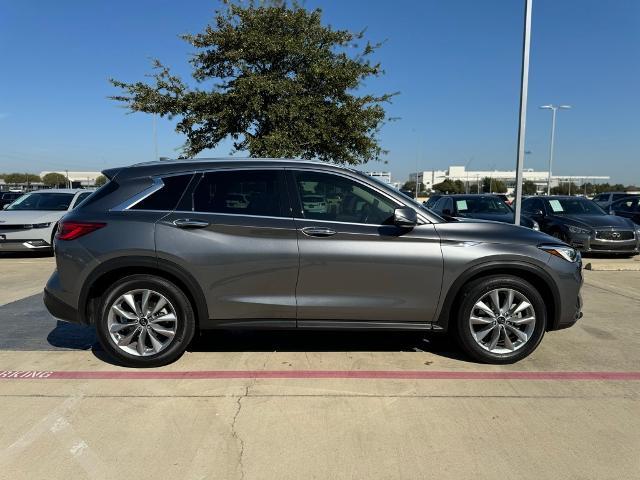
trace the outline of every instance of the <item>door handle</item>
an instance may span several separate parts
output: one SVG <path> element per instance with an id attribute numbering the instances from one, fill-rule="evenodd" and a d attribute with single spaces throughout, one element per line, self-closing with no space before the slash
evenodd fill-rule
<path id="1" fill-rule="evenodd" d="M 336 231 L 329 228 L 323 227 L 317 227 L 314 226 L 310 227 L 306 227 L 301 229 L 302 233 L 308 236 L 317 237 L 328 237 L 336 234 Z"/>
<path id="2" fill-rule="evenodd" d="M 204 228 L 209 226 L 209 222 L 204 221 L 195 219 L 177 219 L 173 221 L 174 225 L 179 228 L 188 229 Z"/>

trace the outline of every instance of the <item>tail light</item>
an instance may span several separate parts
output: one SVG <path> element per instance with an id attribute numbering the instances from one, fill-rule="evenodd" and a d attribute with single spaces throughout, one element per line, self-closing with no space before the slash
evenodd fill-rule
<path id="1" fill-rule="evenodd" d="M 106 223 L 96 222 L 87 222 L 65 221 L 59 224 L 56 236 L 57 240 L 73 240 L 106 226 Z"/>

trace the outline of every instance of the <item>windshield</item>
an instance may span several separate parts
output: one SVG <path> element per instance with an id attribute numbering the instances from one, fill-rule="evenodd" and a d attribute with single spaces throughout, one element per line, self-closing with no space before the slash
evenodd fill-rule
<path id="1" fill-rule="evenodd" d="M 65 193 L 45 193 L 35 192 L 24 195 L 16 200 L 7 207 L 7 210 L 36 210 L 59 211 L 63 211 L 67 210 L 75 194 Z"/>
<path id="2" fill-rule="evenodd" d="M 547 204 L 551 212 L 555 215 L 607 215 L 607 213 L 603 210 L 593 201 L 580 198 L 562 198 L 560 199 L 555 199 L 547 200 Z"/>
<path id="3" fill-rule="evenodd" d="M 511 209 L 499 198 L 491 197 L 475 197 L 471 198 L 469 197 L 462 199 L 456 199 L 456 206 L 459 214 L 471 214 L 475 213 L 490 214 L 500 214 L 504 215 L 512 213 Z"/>

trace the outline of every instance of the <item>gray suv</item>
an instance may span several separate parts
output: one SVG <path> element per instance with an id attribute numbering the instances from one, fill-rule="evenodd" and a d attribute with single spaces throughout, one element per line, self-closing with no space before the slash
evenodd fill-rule
<path id="1" fill-rule="evenodd" d="M 61 220 L 55 242 L 57 268 L 46 285 L 44 299 L 51 314 L 64 320 L 94 325 L 103 348 L 124 365 L 139 367 L 161 366 L 179 358 L 198 330 L 219 328 L 360 329 L 450 332 L 468 355 L 479 362 L 511 363 L 530 355 L 547 331 L 570 327 L 581 317 L 581 260 L 578 252 L 554 238 L 524 227 L 492 222 L 448 222 L 392 188 L 354 170 L 322 163 L 283 160 L 253 159 L 245 160 L 161 161 L 104 171 L 109 182 Z"/>

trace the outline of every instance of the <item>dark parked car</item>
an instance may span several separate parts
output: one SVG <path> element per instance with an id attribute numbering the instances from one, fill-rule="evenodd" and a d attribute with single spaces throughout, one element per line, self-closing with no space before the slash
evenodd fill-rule
<path id="1" fill-rule="evenodd" d="M 499 196 L 487 194 L 482 194 L 476 195 L 471 194 L 467 195 L 453 195 L 441 196 L 431 209 L 448 220 L 464 219 L 475 219 L 495 221 L 505 223 L 514 223 L 515 215 L 510 206 Z M 535 230 L 539 230 L 539 224 L 526 216 L 521 216 L 521 225 Z"/>
<path id="2" fill-rule="evenodd" d="M 124 365 L 146 367 L 166 364 L 180 357 L 198 329 L 225 328 L 348 329 L 450 331 L 470 357 L 482 362 L 511 363 L 527 356 L 537 347 L 545 332 L 572 326 L 581 315 L 581 259 L 577 251 L 540 232 L 494 222 L 447 222 L 400 192 L 358 172 L 327 164 L 297 161 L 257 160 L 163 161 L 104 171 L 110 181 L 62 219 L 55 241 L 57 268 L 45 287 L 44 301 L 51 314 L 68 321 L 94 325 L 103 348 Z M 307 208 L 303 199 L 310 194 L 334 199 L 327 209 Z M 247 202 L 228 202 L 229 195 L 243 194 Z"/>
<path id="3" fill-rule="evenodd" d="M 629 195 L 625 192 L 605 192 L 596 195 L 592 200 L 596 203 L 602 208 L 606 210 L 612 203 Z"/>
<path id="4" fill-rule="evenodd" d="M 542 231 L 551 235 L 584 252 L 593 252 L 630 255 L 638 253 L 640 248 L 640 228 L 629 219 L 608 214 L 594 202 L 582 197 L 560 196 L 528 197 L 523 202 L 523 212 L 538 222 Z"/>
<path id="5" fill-rule="evenodd" d="M 640 225 L 640 196 L 635 195 L 626 197 L 611 204 L 609 208 L 609 214 L 625 217 L 630 219 L 636 224 Z"/>
<path id="6" fill-rule="evenodd" d="M 2 209 L 7 205 L 11 203 L 16 199 L 23 195 L 23 193 L 19 192 L 5 192 L 0 194 L 0 209 Z"/>
<path id="7" fill-rule="evenodd" d="M 427 208 L 431 209 L 436 204 L 437 200 L 443 196 L 442 194 L 432 194 L 427 200 L 423 202 L 423 205 Z"/>

